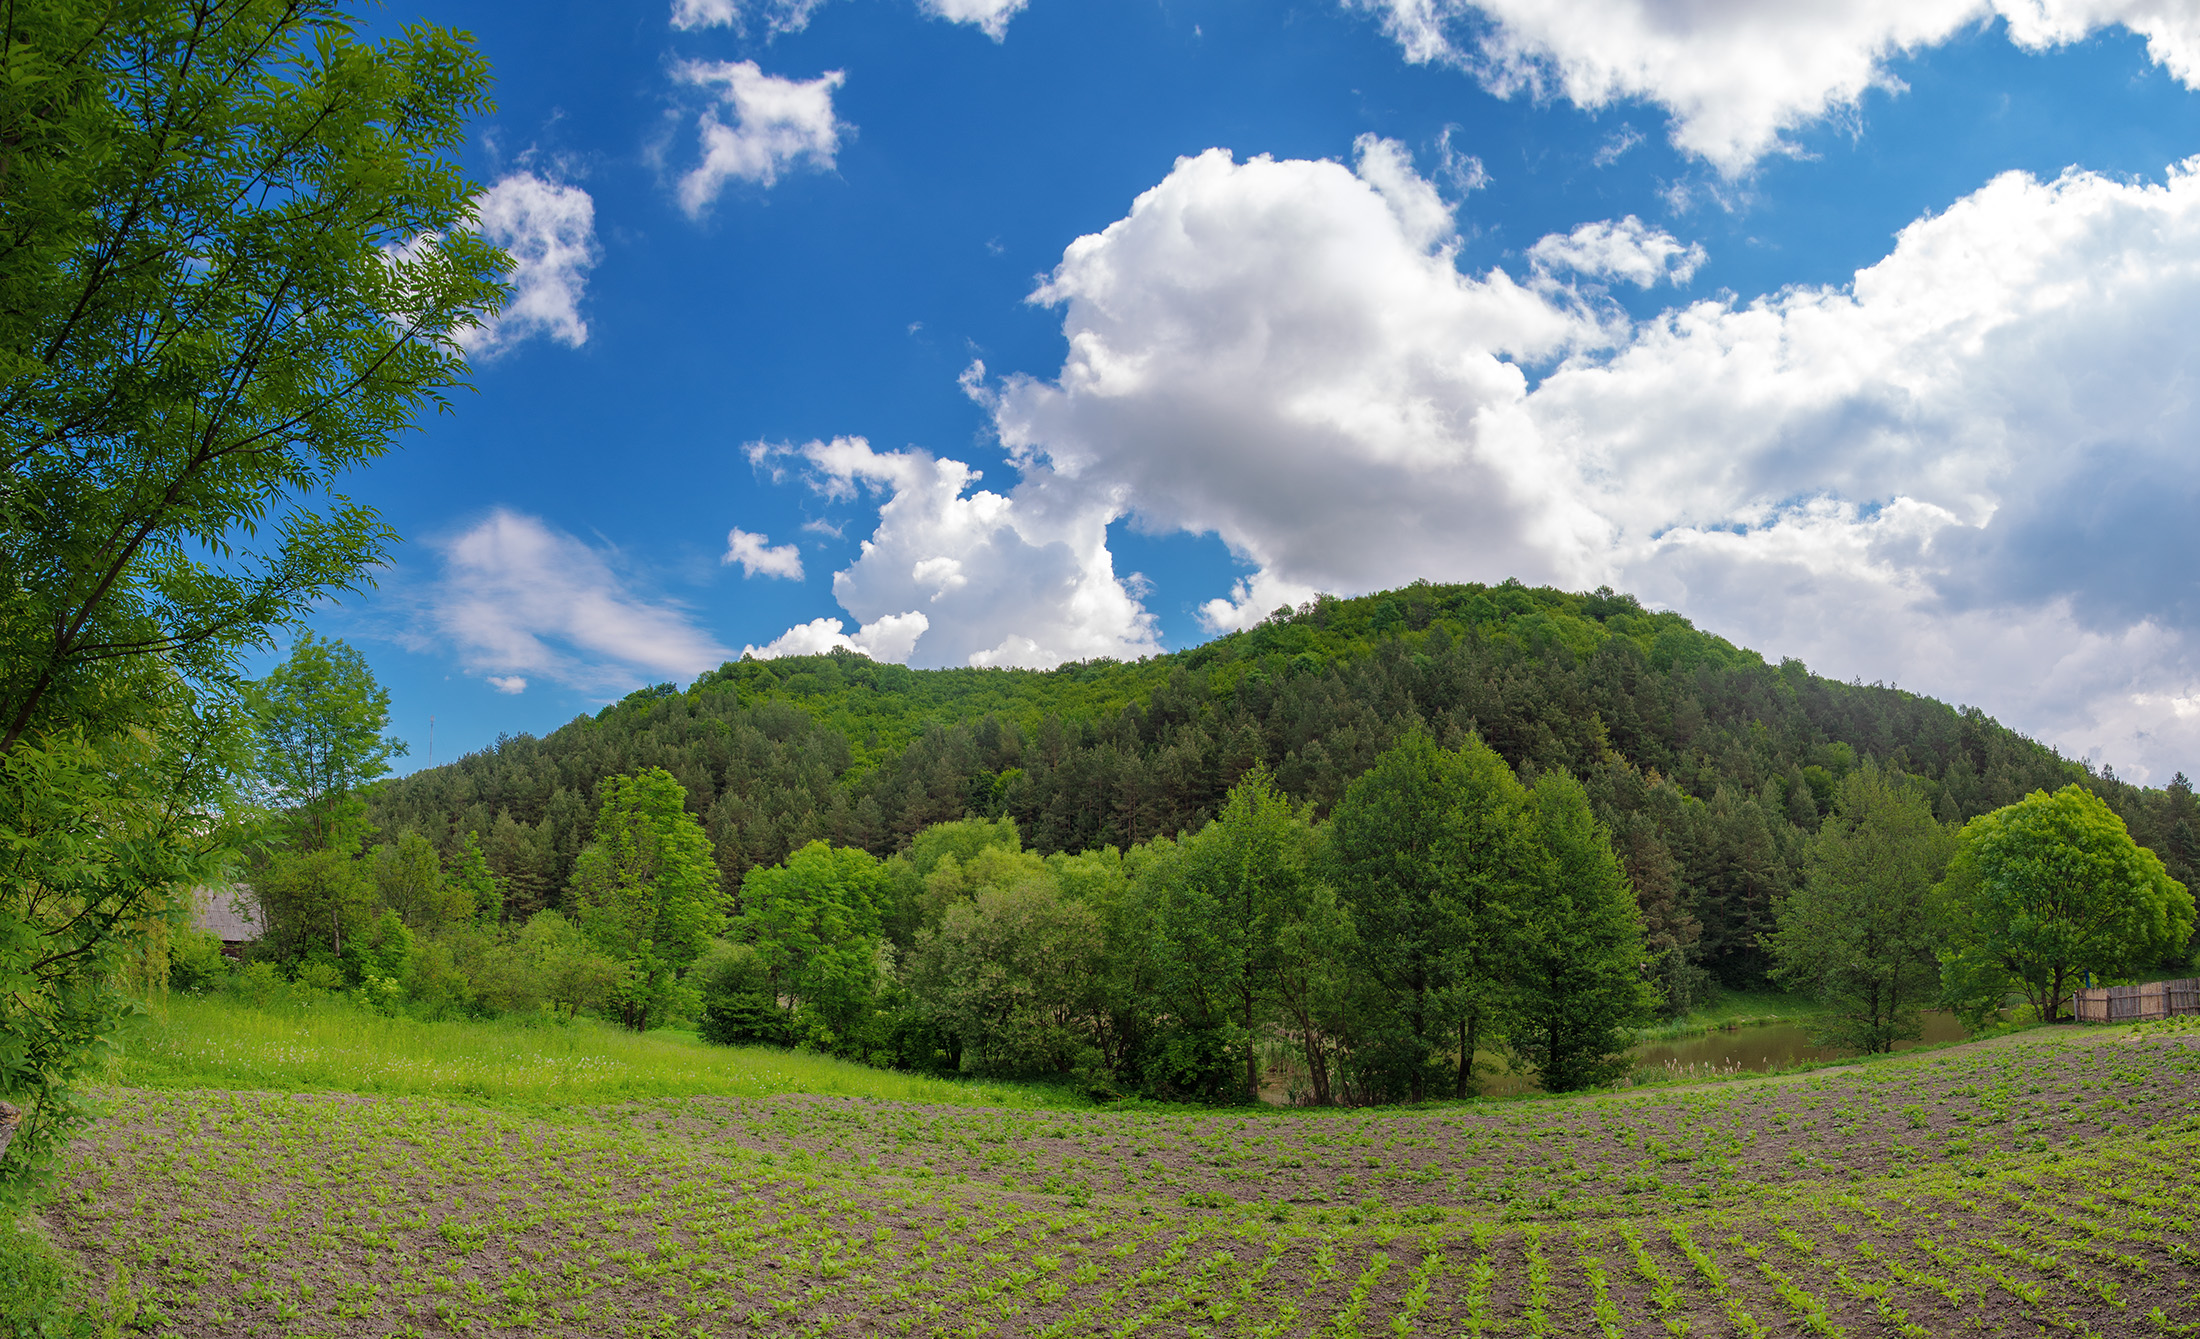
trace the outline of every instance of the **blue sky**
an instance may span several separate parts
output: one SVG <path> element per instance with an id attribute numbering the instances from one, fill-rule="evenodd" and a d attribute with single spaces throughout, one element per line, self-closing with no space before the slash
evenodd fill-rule
<path id="1" fill-rule="evenodd" d="M 2193 597 L 2200 249 L 2200 17 L 2139 0 L 1858 0 L 1819 6 L 1662 0 L 1141 0 L 692 0 L 632 5 L 396 2 L 376 26 L 421 18 L 473 32 L 497 70 L 499 106 L 469 150 L 486 232 L 519 257 L 513 306 L 477 339 L 476 387 L 351 485 L 408 539 L 377 589 L 315 619 L 369 654 L 416 765 L 447 760 L 507 732 L 543 732 L 647 682 L 685 681 L 726 657 L 847 645 L 914 664 L 1037 664 L 1185 647 L 1321 590 L 1352 594 L 1420 577 L 1625 588 L 1769 655 L 1978 705 L 2038 737 L 2156 782 L 2200 762 L 2200 604 Z"/>

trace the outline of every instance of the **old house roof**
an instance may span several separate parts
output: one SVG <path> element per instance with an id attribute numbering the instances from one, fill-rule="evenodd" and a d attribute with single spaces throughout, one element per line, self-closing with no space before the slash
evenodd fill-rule
<path id="1" fill-rule="evenodd" d="M 225 943 L 234 944 L 256 940 L 262 932 L 261 908 L 253 891 L 248 885 L 239 884 L 221 887 L 198 887 L 192 891 L 193 927 L 214 934 Z"/>

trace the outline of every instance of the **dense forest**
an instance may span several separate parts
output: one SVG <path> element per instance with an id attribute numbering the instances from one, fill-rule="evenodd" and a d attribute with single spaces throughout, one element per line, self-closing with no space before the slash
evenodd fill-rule
<path id="1" fill-rule="evenodd" d="M 967 816 L 1014 819 L 1026 848 L 1043 853 L 1122 847 L 1200 828 L 1240 777 L 1265 762 L 1282 792 L 1325 817 L 1352 781 L 1417 724 L 1446 748 L 1478 734 L 1532 786 L 1538 773 L 1564 767 L 1583 781 L 1637 891 L 1668 1009 L 1682 1010 L 1710 981 L 1743 988 L 1763 982 L 1774 899 L 1799 882 L 1803 847 L 1844 776 L 1869 759 L 1920 779 L 1942 821 L 1964 821 L 2037 791 L 2076 782 L 2099 794 L 2181 882 L 2195 880 L 2200 812 L 2182 775 L 2165 789 L 2139 789 L 2025 738 L 1981 713 L 1886 686 L 1827 681 L 1791 659 L 1778 665 L 1610 590 L 1579 594 L 1508 584 L 1421 585 L 1354 599 L 1323 598 L 1197 648 L 1135 662 L 1087 661 L 1050 670 L 914 670 L 845 653 L 725 664 L 684 690 L 660 684 L 542 737 L 506 736 L 492 749 L 373 788 L 368 814 L 386 838 L 415 831 L 450 857 L 476 832 L 514 918 L 561 905 L 595 819 L 603 779 L 659 766 L 678 780 L 712 844 L 729 909 L 738 912 L 743 876 L 819 839 L 888 856 L 929 825 Z"/>

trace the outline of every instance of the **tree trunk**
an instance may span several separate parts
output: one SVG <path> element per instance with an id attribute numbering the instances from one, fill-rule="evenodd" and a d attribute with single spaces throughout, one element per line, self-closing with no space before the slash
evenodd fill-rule
<path id="1" fill-rule="evenodd" d="M 1326 1068 L 1326 1061 L 1316 1029 L 1302 1020 L 1302 1037 L 1309 1069 L 1315 1105 L 1326 1107 L 1332 1103 Z"/>
<path id="2" fill-rule="evenodd" d="M 1257 1062 L 1252 1035 L 1252 1029 L 1254 1008 L 1251 992 L 1247 992 L 1244 1002 L 1244 1024 L 1247 1035 L 1244 1054 L 1245 1066 L 1245 1089 L 1247 1101 L 1257 1103 L 1259 1099 L 1259 1088 Z"/>

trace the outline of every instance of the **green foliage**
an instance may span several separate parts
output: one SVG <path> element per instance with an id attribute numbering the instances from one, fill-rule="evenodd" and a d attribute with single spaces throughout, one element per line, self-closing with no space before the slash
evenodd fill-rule
<path id="1" fill-rule="evenodd" d="M 1810 1024 L 1817 1042 L 1874 1054 L 1921 1035 L 1920 1009 L 1939 994 L 1941 927 L 1935 923 L 1932 892 L 1943 876 L 1956 844 L 1955 833 L 1935 818 L 1922 787 L 1868 763 L 1841 780 L 1833 797 L 1833 811 L 1807 846 L 1804 883 L 1778 905 L 1778 928 L 1771 941 L 1778 979 L 1819 999 L 1828 1010 Z"/>
<path id="2" fill-rule="evenodd" d="M 304 850 L 277 849 L 264 855 L 250 876 L 264 916 L 263 946 L 291 961 L 319 953 L 335 959 L 344 956 L 346 941 L 378 916 L 373 866 L 361 859 L 356 837 L 340 838 L 338 845 Z"/>
<path id="3" fill-rule="evenodd" d="M 449 886 L 462 892 L 472 914 L 490 925 L 502 920 L 504 904 L 503 889 L 487 861 L 477 833 L 469 832 L 446 866 L 444 876 Z"/>
<path id="4" fill-rule="evenodd" d="M 696 1029 L 702 1040 L 719 1045 L 792 1045 L 797 1039 L 791 1016 L 780 1007 L 764 957 L 753 944 L 719 941 L 697 962 L 693 975 L 703 1004 Z"/>
<path id="5" fill-rule="evenodd" d="M 1328 874 L 1358 930 L 1359 972 L 1386 992 L 1388 1006 L 1376 1014 L 1360 1065 L 1379 1089 L 1417 1101 L 1425 1095 L 1439 1056 L 1457 1028 L 1455 1094 L 1467 1095 L 1480 1028 L 1493 1007 L 1517 910 L 1543 876 L 1543 859 L 1527 820 L 1527 794 L 1502 758 L 1476 738 L 1453 750 L 1443 750 L 1418 730 L 1380 758 L 1348 791 L 1331 821 Z"/>
<path id="6" fill-rule="evenodd" d="M 2022 990 L 2041 1020 L 2058 1020 L 2070 992 L 2085 974 L 2112 982 L 2183 951 L 2194 922 L 2194 898 L 2153 853 L 2134 843 L 2122 819 L 2096 796 L 2074 784 L 2052 793 L 2042 791 L 1965 824 L 1941 889 L 1950 947 L 1943 957 L 1951 995 L 1975 1014 L 1994 1005 L 2012 985 Z"/>
<path id="7" fill-rule="evenodd" d="M 453 336 L 499 299 L 506 258 L 461 226 L 476 188 L 451 162 L 469 117 L 487 108 L 487 67 L 466 38 L 425 25 L 373 46 L 355 39 L 342 7 L 328 0 L 89 3 L 61 0 L 8 23 L 0 138 L 15 148 L 0 209 L 0 452 L 6 463 L 7 614 L 0 627 L 0 751 L 41 730 L 133 719 L 132 707 L 111 697 L 119 661 L 161 657 L 192 681 L 228 675 L 234 656 L 380 560 L 389 535 L 374 513 L 329 491 L 336 476 L 371 459 L 464 376 L 465 359 Z M 267 545 L 245 545 L 271 515 L 283 517 Z"/>
<path id="8" fill-rule="evenodd" d="M 920 931 L 913 954 L 911 983 L 914 994 L 939 1027 L 959 1041 L 962 1068 L 989 1075 L 1069 1074 L 1097 1057 L 1093 1026 L 1101 1011 L 1105 942 L 1099 917 L 1087 906 L 1064 899 L 1049 879 L 981 888 L 973 901 L 950 905 L 938 927 Z"/>
<path id="9" fill-rule="evenodd" d="M 32 1112 L 0 1168 L 0 1192 L 16 1194 L 83 1111 L 73 1088 L 120 1017 L 108 977 L 169 910 L 173 890 L 216 881 L 236 806 L 224 779 L 244 769 L 229 691 L 238 656 L 329 593 L 353 587 L 384 555 L 389 533 L 375 514 L 332 491 L 340 474 L 375 457 L 465 372 L 455 333 L 500 297 L 505 258 L 463 227 L 476 188 L 451 162 L 468 117 L 486 107 L 487 69 L 466 39 L 426 25 L 372 46 L 355 38 L 342 8 L 328 0 L 54 1 L 12 10 L 0 36 L 0 142 L 9 146 L 0 209 L 0 1095 Z"/>
<path id="10" fill-rule="evenodd" d="M 1228 794 L 1217 818 L 1184 842 L 1159 890 L 1156 925 L 1160 938 L 1156 985 L 1161 1012 L 1171 1021 L 1164 1044 L 1176 1058 L 1167 1067 L 1171 1086 L 1206 1096 L 1255 1100 L 1260 1085 L 1255 1043 L 1276 1009 L 1282 960 L 1279 935 L 1287 924 L 1303 923 L 1316 878 L 1310 867 L 1315 847 L 1310 823 L 1276 788 L 1267 769 L 1258 766 Z"/>
<path id="11" fill-rule="evenodd" d="M 519 735 L 450 766 L 378 787 L 374 817 L 387 831 L 419 830 L 447 854 L 475 830 L 520 915 L 554 900 L 589 832 L 591 791 L 603 776 L 659 765 L 679 778 L 714 845 L 725 890 L 815 839 L 891 858 L 939 823 L 978 823 L 957 841 L 1013 825 L 1020 847 L 1044 856 L 1138 845 L 1200 830 L 1255 763 L 1267 765 L 1280 792 L 1326 818 L 1351 782 L 1417 724 L 1446 748 L 1477 734 L 1525 778 L 1563 767 L 1582 781 L 1642 902 L 1646 941 L 1669 1010 L 1684 1011 L 1713 988 L 1762 989 L 1775 902 L 1802 881 L 1804 839 L 1831 806 L 1834 785 L 1868 757 L 1917 778 L 1941 818 L 1959 820 L 2073 780 L 2101 793 L 2180 878 L 2196 877 L 2174 834 L 2200 832 L 2200 806 L 2188 788 L 2144 792 L 2066 760 L 1973 712 L 1884 687 L 1827 682 L 1792 660 L 1775 665 L 1620 595 L 1470 584 L 1420 585 L 1352 600 L 1323 599 L 1191 650 L 1132 664 L 1099 663 L 1052 670 L 906 670 L 846 653 L 727 665 L 683 692 L 653 690 L 538 739 Z M 897 869 L 884 932 L 906 951 L 923 918 L 916 901 L 925 881 Z"/>
<path id="12" fill-rule="evenodd" d="M 229 975 L 229 963 L 223 953 L 221 940 L 212 933 L 188 928 L 173 928 L 167 948 L 170 989 L 189 991 L 203 991 L 219 986 Z"/>
<path id="13" fill-rule="evenodd" d="M 73 1302 L 82 1285 L 79 1276 L 66 1257 L 48 1240 L 36 1220 L 27 1216 L 0 1219 L 0 1339 L 60 1339 L 64 1336 L 92 1336 L 99 1331 Z"/>
<path id="14" fill-rule="evenodd" d="M 1550 772 L 1539 778 L 1530 798 L 1529 823 L 1547 859 L 1540 875 L 1510 908 L 1498 1010 L 1508 1045 L 1536 1074 L 1546 1091 L 1564 1092 L 1602 1085 L 1626 1074 L 1634 1030 L 1650 1016 L 1656 996 L 1641 974 L 1643 955 L 1641 919 L 1634 894 L 1580 783 L 1566 772 Z"/>
<path id="15" fill-rule="evenodd" d="M 301 630 L 288 659 L 247 691 L 246 702 L 260 746 L 255 776 L 264 802 L 287 811 L 297 849 L 312 850 L 335 843 L 344 824 L 332 806 L 388 772 L 388 759 L 405 754 L 406 745 L 383 734 L 388 724 L 389 694 L 375 679 L 363 656 L 349 645 Z"/>
<path id="16" fill-rule="evenodd" d="M 707 836 L 685 806 L 685 792 L 676 780 L 660 768 L 604 781 L 594 841 L 578 860 L 571 890 L 576 919 L 592 941 L 624 968 L 614 1001 L 628 1027 L 643 1032 L 687 1001 L 678 977 L 701 953 L 723 922 L 716 868 Z"/>
<path id="17" fill-rule="evenodd" d="M 416 832 L 402 833 L 396 842 L 376 846 L 372 858 L 372 874 L 380 904 L 413 930 L 432 932 L 473 916 L 481 890 L 447 877 L 434 847 Z M 482 881 L 489 878 L 485 863 L 474 846 L 468 876 Z"/>
<path id="18" fill-rule="evenodd" d="M 790 1005 L 789 1034 L 829 1053 L 861 1055 L 876 1040 L 872 1026 L 873 998 L 880 985 L 878 954 L 885 875 L 876 859 L 863 851 L 814 842 L 794 853 L 783 866 L 751 871 L 743 887 L 742 935 L 754 944 L 774 999 L 785 999 Z"/>
<path id="19" fill-rule="evenodd" d="M 492 955 L 485 973 L 495 1002 L 508 1009 L 526 1011 L 544 1005 L 563 1009 L 568 1019 L 576 1018 L 583 1009 L 593 1009 L 612 1001 L 626 982 L 630 965 L 602 950 L 592 938 L 558 913 L 545 911 L 532 916 L 507 949 Z"/>
<path id="20" fill-rule="evenodd" d="M 23 1124 L 0 1160 L 0 1207 L 13 1202 L 40 1181 L 51 1155 L 91 1110 L 83 1083 L 95 1072 L 130 1006 L 115 982 L 144 939 L 178 915 L 177 890 L 217 881 L 231 834 L 219 816 L 237 735 L 220 714 L 200 714 L 180 685 L 168 679 L 155 703 L 168 711 L 158 730 L 136 730 L 96 739 L 76 730 L 28 735 L 0 755 L 0 1098 L 24 1110 Z"/>

